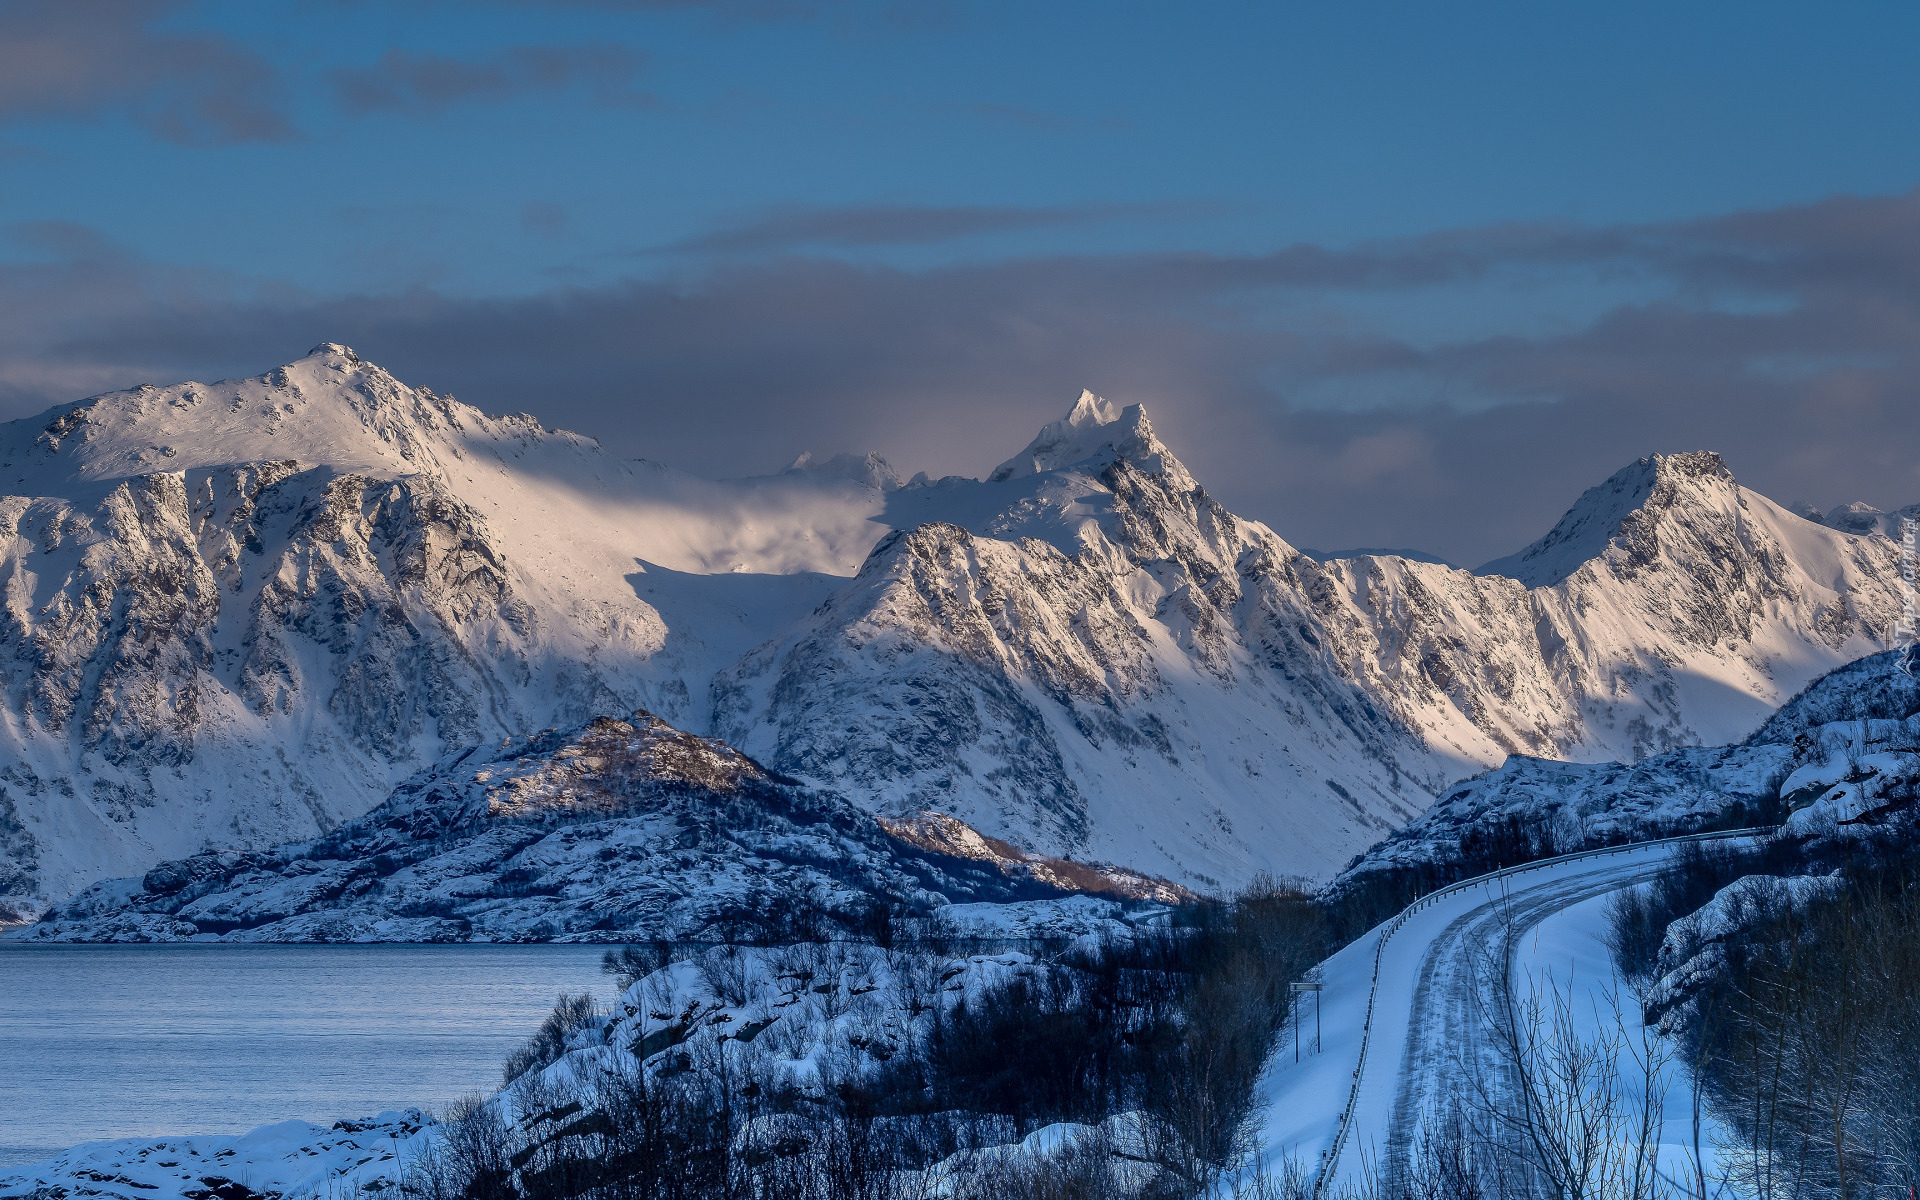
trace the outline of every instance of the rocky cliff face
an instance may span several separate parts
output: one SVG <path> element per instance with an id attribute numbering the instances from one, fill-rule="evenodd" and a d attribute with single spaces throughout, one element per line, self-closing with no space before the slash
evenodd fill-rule
<path id="1" fill-rule="evenodd" d="M 1799 518 L 1738 486 L 1714 454 L 1653 456 L 1589 492 L 1542 542 L 1478 574 L 1382 554 L 1316 561 L 1214 500 L 1155 435 L 1145 413 L 1088 396 L 986 480 L 901 478 L 876 456 L 801 463 L 780 476 L 718 484 L 607 456 L 590 440 L 409 387 L 336 345 L 256 379 L 133 389 L 0 428 L 0 572 L 6 591 L 0 626 L 0 895 L 42 899 L 206 848 L 263 846 L 315 836 L 377 805 L 396 784 L 451 750 L 642 707 L 896 819 L 936 810 L 1038 853 L 1107 861 L 1212 890 L 1265 870 L 1319 876 L 1417 814 L 1446 786 L 1514 754 L 1573 760 L 1636 759 L 1682 746 L 1733 740 L 1819 671 L 1877 649 L 1897 610 L 1897 548 L 1877 527 L 1859 535 Z"/>
<path id="2" fill-rule="evenodd" d="M 445 748 L 634 700 L 637 682 L 579 655 L 572 629 L 553 629 L 487 539 L 479 517 L 429 475 L 384 479 L 272 461 L 223 469 L 147 475 L 119 482 L 92 506 L 45 498 L 0 501 L 0 535 L 6 538 L 7 603 L 0 621 L 0 657 L 7 675 L 6 784 L 40 810 L 52 842 L 34 864 L 68 877 L 93 865 L 79 854 L 91 849 L 109 866 L 201 838 L 247 843 L 321 829 L 363 811 L 394 779 Z"/>

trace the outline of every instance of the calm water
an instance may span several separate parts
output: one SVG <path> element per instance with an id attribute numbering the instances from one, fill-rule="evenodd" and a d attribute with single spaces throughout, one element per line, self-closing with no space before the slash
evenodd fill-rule
<path id="1" fill-rule="evenodd" d="M 81 1141 L 137 1135 L 233 1133 L 292 1117 L 325 1123 L 410 1105 L 436 1107 L 469 1092 L 497 1088 L 502 1058 L 531 1032 L 561 990 L 589 990 L 608 1000 L 613 986 L 598 970 L 600 948 L 564 946 L 10 946 L 0 942 L 0 1167 L 33 1162 Z"/>

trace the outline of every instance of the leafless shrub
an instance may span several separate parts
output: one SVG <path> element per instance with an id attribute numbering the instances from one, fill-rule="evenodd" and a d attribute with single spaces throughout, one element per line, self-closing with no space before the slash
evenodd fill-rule
<path id="1" fill-rule="evenodd" d="M 1605 902 L 1606 926 L 1605 936 L 1614 969 L 1638 991 L 1643 992 L 1652 979 L 1659 951 L 1670 916 L 1658 905 L 1651 887 L 1627 887 L 1614 893 Z"/>
<path id="2" fill-rule="evenodd" d="M 929 954 L 908 955 L 894 967 L 894 979 L 896 991 L 911 1016 L 917 1016 L 932 1009 L 938 1001 L 943 972 L 948 960 Z"/>
<path id="3" fill-rule="evenodd" d="M 1478 1004 L 1496 1061 L 1492 1072 L 1462 1064 L 1473 1093 L 1467 1117 L 1475 1177 L 1489 1183 L 1488 1190 L 1502 1197 L 1552 1196 L 1565 1200 L 1663 1200 L 1670 1190 L 1657 1169 L 1670 1049 L 1636 1022 L 1631 1036 L 1614 995 L 1614 1022 L 1587 1036 L 1575 1016 L 1573 989 L 1552 979 L 1515 978 L 1515 929 L 1509 924 L 1505 938 L 1488 950 L 1478 969 Z M 1622 1076 L 1621 1061 L 1636 1063 L 1636 1069 Z M 1441 1155 L 1441 1179 L 1449 1178 L 1445 1153 Z"/>
<path id="4" fill-rule="evenodd" d="M 638 945 L 627 945 L 607 950 L 602 957 L 601 971 L 614 978 L 619 988 L 624 991 L 637 981 L 666 965 L 670 957 L 670 948 L 664 940 Z"/>
<path id="5" fill-rule="evenodd" d="M 659 1020 L 671 1020 L 677 1015 L 676 989 L 672 979 L 664 976 L 656 975 L 644 979 L 640 997 L 642 1010 L 646 1016 Z"/>
<path id="6" fill-rule="evenodd" d="M 1254 1155 L 1242 1170 L 1228 1181 L 1224 1192 L 1225 1200 L 1309 1200 L 1312 1194 L 1312 1180 L 1305 1167 L 1296 1157 L 1288 1156 L 1276 1167 L 1268 1164 L 1263 1155 Z"/>
<path id="7" fill-rule="evenodd" d="M 411 1200 L 519 1200 L 510 1160 L 513 1148 L 513 1131 L 497 1109 L 478 1094 L 455 1101 L 441 1117 L 440 1134 L 428 1151 L 412 1162 L 402 1181 L 403 1194 Z"/>
<path id="8" fill-rule="evenodd" d="M 1046 1155 L 1006 1154 L 980 1156 L 962 1175 L 952 1193 L 958 1200 L 1125 1200 L 1142 1194 L 1144 1182 L 1138 1169 L 1126 1169 L 1107 1136 L 1097 1132 L 1070 1139 L 1057 1152 Z"/>
<path id="9" fill-rule="evenodd" d="M 802 943 L 774 949 L 769 953 L 768 965 L 783 992 L 807 991 L 821 969 L 821 947 L 814 943 Z"/>
<path id="10" fill-rule="evenodd" d="M 802 1003 L 785 1007 L 774 1015 L 773 1023 L 762 1032 L 759 1040 L 766 1040 L 770 1049 L 789 1059 L 800 1058 L 812 1042 L 808 1005 Z"/>
<path id="11" fill-rule="evenodd" d="M 746 1005 L 750 990 L 749 986 L 753 973 L 752 958 L 737 945 L 727 944 L 710 948 L 698 961 L 700 973 L 714 995 L 732 1008 Z"/>
<path id="12" fill-rule="evenodd" d="M 509 1056 L 503 1067 L 503 1082 L 510 1084 L 528 1072 L 549 1065 L 558 1060 L 565 1050 L 568 1037 L 577 1029 L 602 1017 L 604 1013 L 593 996 L 587 993 L 571 994 L 562 993 L 554 1008 L 529 1040 Z"/>

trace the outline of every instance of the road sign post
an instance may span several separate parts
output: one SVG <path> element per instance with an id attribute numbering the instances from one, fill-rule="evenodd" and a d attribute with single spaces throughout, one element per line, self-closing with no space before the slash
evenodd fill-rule
<path id="1" fill-rule="evenodd" d="M 1323 988 L 1322 983 L 1314 981 L 1289 982 L 1289 989 L 1293 1012 L 1293 1023 L 1295 1036 L 1296 1064 L 1300 1059 L 1299 1028 L 1299 1000 L 1301 993 L 1312 991 L 1315 998 L 1316 1034 L 1313 1045 L 1313 1052 L 1318 1053 L 1321 1047 L 1320 1002 L 1320 994 Z"/>

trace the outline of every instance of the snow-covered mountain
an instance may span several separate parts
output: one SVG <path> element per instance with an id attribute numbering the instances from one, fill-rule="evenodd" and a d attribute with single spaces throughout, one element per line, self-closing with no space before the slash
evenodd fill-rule
<path id="1" fill-rule="evenodd" d="M 1127 865 L 1203 887 L 1238 881 L 1257 868 L 1316 875 L 1409 819 L 1446 785 L 1516 753 L 1571 760 L 1637 759 L 1679 746 L 1732 741 L 1818 672 L 1878 648 L 1896 608 L 1896 551 L 1890 542 L 1811 525 L 1737 485 L 1716 454 L 1685 454 L 1641 460 L 1587 494 L 1556 528 L 1499 574 L 1373 555 L 1319 563 L 1214 501 L 1157 439 L 1139 408 L 1116 413 L 1088 398 L 986 481 L 895 493 L 887 512 L 898 528 L 879 542 L 856 578 L 786 634 L 722 673 L 714 686 L 714 729 L 749 752 L 893 810 L 936 807 L 1026 844 Z M 985 519 L 901 520 L 935 512 L 945 490 Z"/>
<path id="2" fill-rule="evenodd" d="M 817 603 L 865 556 L 883 493 L 836 465 L 721 485 L 605 454 L 593 441 L 518 417 L 497 418 L 399 381 L 340 346 L 328 345 L 259 379 L 131 389 L 0 428 L 0 509 L 6 601 L 0 647 L 7 692 L 0 716 L 0 893 L 59 896 L 96 877 L 132 873 L 210 845 L 259 847 L 313 835 L 372 808 L 401 780 L 452 749 L 645 706 L 676 719 L 703 704 L 709 675 Z"/>
<path id="3" fill-rule="evenodd" d="M 1897 540 L 1903 538 L 1906 531 L 1904 522 L 1920 522 L 1920 504 L 1910 505 L 1892 512 L 1885 512 L 1863 502 L 1852 502 L 1829 510 L 1824 513 L 1810 505 L 1803 505 L 1792 509 L 1799 515 L 1810 521 L 1849 533 L 1864 535 L 1877 533 Z"/>
<path id="4" fill-rule="evenodd" d="M 877 456 L 803 460 L 781 475 L 719 484 L 606 454 L 591 440 L 417 390 L 332 344 L 258 379 L 115 392 L 0 428 L 5 621 L 0 621 L 0 895 L 51 897 L 213 846 L 257 847 L 311 837 L 374 807 L 402 780 L 450 751 L 642 707 L 896 818 L 935 809 L 1031 851 L 1117 863 L 1202 888 L 1228 886 L 1261 869 L 1319 876 L 1417 813 L 1445 786 L 1515 753 L 1582 760 L 1642 757 L 1674 746 L 1732 740 L 1819 671 L 1877 649 L 1898 605 L 1894 544 L 1803 520 L 1739 486 L 1711 453 L 1648 458 L 1588 494 L 1550 535 L 1492 574 L 1374 554 L 1317 562 L 1212 499 L 1133 409 L 1088 395 L 986 480 L 901 478 Z"/>

